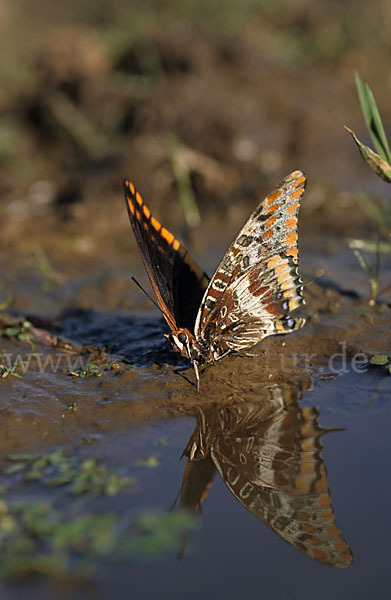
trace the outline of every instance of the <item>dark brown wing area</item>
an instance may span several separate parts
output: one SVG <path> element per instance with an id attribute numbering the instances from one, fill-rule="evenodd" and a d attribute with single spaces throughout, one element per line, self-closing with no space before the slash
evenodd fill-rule
<path id="1" fill-rule="evenodd" d="M 204 293 L 209 281 L 208 277 L 202 270 L 176 238 L 154 218 L 131 182 L 124 180 L 124 191 L 129 217 L 143 261 L 160 306 L 168 323 L 172 329 L 179 328 L 186 328 L 193 332 L 196 317 Z"/>

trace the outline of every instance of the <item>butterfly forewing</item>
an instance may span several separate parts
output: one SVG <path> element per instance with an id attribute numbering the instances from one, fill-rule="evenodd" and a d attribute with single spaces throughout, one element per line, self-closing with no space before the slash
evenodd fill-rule
<path id="1" fill-rule="evenodd" d="M 124 185 L 124 192 L 130 220 L 137 242 L 143 260 L 161 309 L 168 323 L 172 329 L 182 327 L 193 331 L 196 316 L 202 298 L 209 281 L 207 276 L 175 237 L 155 219 L 135 188 L 129 181 L 125 180 Z"/>
<path id="2" fill-rule="evenodd" d="M 215 352 L 220 356 L 231 349 L 236 350 L 253 345 L 268 335 L 292 331 L 303 324 L 303 319 L 291 319 L 288 314 L 303 302 L 302 291 L 302 283 L 298 274 L 297 217 L 300 200 L 304 192 L 306 180 L 302 172 L 296 170 L 284 180 L 259 206 L 251 216 L 228 250 L 216 271 L 206 291 L 197 317 L 195 333 L 200 342 L 209 347 L 215 346 Z"/>

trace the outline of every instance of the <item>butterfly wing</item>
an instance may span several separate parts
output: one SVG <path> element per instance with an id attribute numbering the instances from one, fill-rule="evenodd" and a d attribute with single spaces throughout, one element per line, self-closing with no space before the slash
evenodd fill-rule
<path id="1" fill-rule="evenodd" d="M 320 428 L 317 420 L 318 414 L 315 408 L 293 406 L 288 409 L 275 408 L 269 404 L 250 403 L 221 410 L 219 417 L 220 425 L 219 430 L 215 429 L 210 451 L 213 460 L 226 486 L 245 508 L 283 539 L 304 554 L 324 564 L 338 568 L 346 568 L 353 562 L 353 555 L 335 520 L 329 492 L 326 468 L 320 453 L 322 447 L 319 439 L 326 431 Z"/>
<path id="2" fill-rule="evenodd" d="M 290 257 L 285 253 L 281 253 L 262 264 L 255 265 L 229 286 L 224 295 L 220 297 L 211 310 L 206 321 L 203 337 L 209 347 L 214 349 L 216 359 L 230 351 L 238 351 L 253 346 L 269 335 L 288 333 L 303 326 L 306 320 L 302 317 L 292 318 L 290 312 L 304 302 L 302 295 L 302 282 L 299 276 L 297 267 Z"/>
<path id="3" fill-rule="evenodd" d="M 217 358 L 229 350 L 236 350 L 254 345 L 268 335 L 287 332 L 303 325 L 304 319 L 290 319 L 289 312 L 304 302 L 302 295 L 302 283 L 298 274 L 297 219 L 300 200 L 304 192 L 306 179 L 301 171 L 295 171 L 285 178 L 279 187 L 263 200 L 234 240 L 217 269 L 205 293 L 197 318 L 195 329 L 196 336 L 202 345 L 215 348 Z"/>
<path id="4" fill-rule="evenodd" d="M 124 190 L 126 203 L 130 220 L 142 258 L 160 307 L 168 324 L 172 330 L 182 327 L 193 331 L 196 317 L 202 298 L 209 281 L 208 277 L 202 270 L 176 238 L 154 218 L 132 183 L 125 179 Z"/>

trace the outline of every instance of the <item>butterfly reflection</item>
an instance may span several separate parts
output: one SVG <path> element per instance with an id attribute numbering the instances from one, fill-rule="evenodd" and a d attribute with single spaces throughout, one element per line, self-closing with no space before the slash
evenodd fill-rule
<path id="1" fill-rule="evenodd" d="M 222 407 L 198 408 L 197 425 L 183 453 L 188 459 L 184 474 L 180 495 L 181 508 L 197 509 L 208 492 L 217 470 L 228 488 L 247 510 L 295 548 L 315 560 L 329 566 L 345 568 L 351 565 L 354 557 L 334 518 L 325 466 L 320 454 L 322 448 L 321 437 L 328 431 L 319 426 L 317 409 L 310 407 L 299 407 L 296 394 L 290 385 L 273 385 L 263 388 L 263 393 L 269 397 L 256 402 L 241 402 Z"/>

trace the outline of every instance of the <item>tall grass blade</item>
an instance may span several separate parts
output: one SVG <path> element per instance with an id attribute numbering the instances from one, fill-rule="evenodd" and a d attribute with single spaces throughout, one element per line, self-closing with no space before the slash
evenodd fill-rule
<path id="1" fill-rule="evenodd" d="M 370 132 L 378 153 L 391 165 L 391 153 L 390 149 L 381 118 L 373 93 L 367 84 L 365 84 L 367 96 L 372 118 Z"/>
<path id="2" fill-rule="evenodd" d="M 355 74 L 355 80 L 360 103 L 361 107 L 367 127 L 373 141 L 375 147 L 380 156 L 391 165 L 391 153 L 382 122 L 373 93 L 367 83 L 364 84 L 357 72 Z"/>
<path id="3" fill-rule="evenodd" d="M 385 218 L 383 213 L 373 200 L 365 194 L 360 193 L 360 194 L 355 195 L 354 199 L 366 215 L 374 222 L 375 222 L 380 229 L 385 228 L 386 226 Z"/>
<path id="4" fill-rule="evenodd" d="M 180 157 L 180 145 L 176 137 L 172 135 L 168 140 L 168 146 L 171 158 L 172 166 L 177 186 L 179 197 L 187 224 L 191 227 L 196 227 L 200 225 L 201 219 L 196 199 L 192 188 L 188 171 L 182 163 Z"/>

